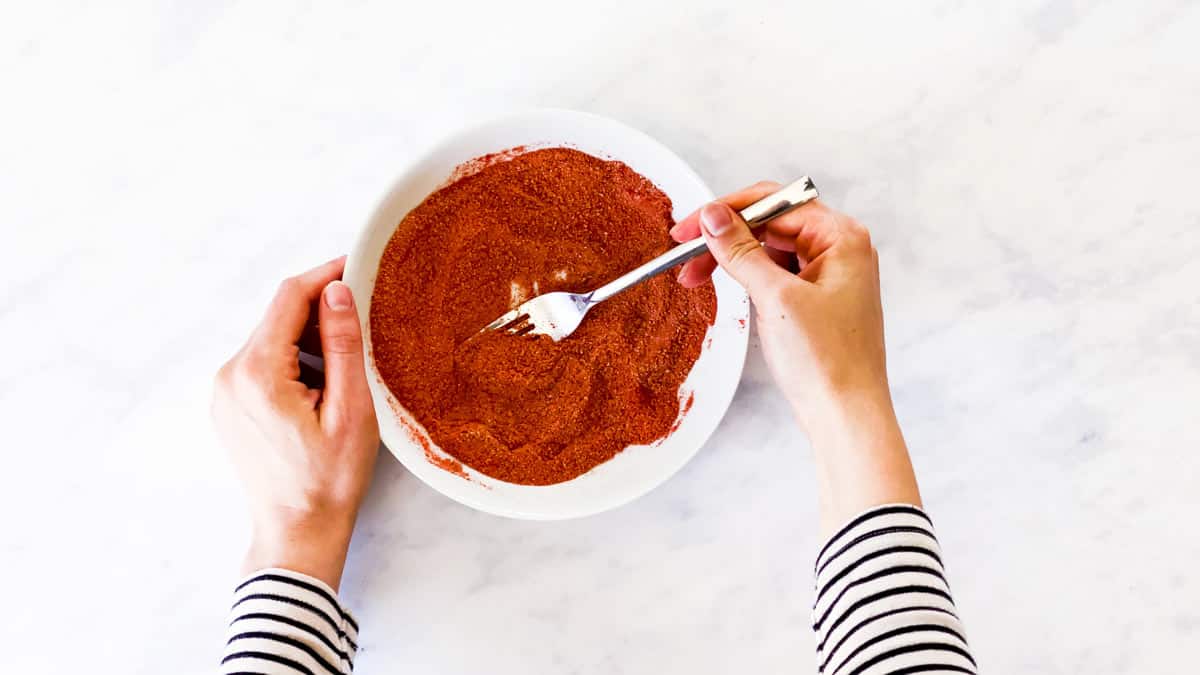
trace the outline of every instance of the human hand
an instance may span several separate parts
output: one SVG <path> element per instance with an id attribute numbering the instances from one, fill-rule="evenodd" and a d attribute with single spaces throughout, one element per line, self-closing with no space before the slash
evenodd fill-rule
<path id="1" fill-rule="evenodd" d="M 370 481 L 379 445 L 379 432 L 365 373 L 361 333 L 351 290 L 340 281 L 346 258 L 341 257 L 283 282 L 262 321 L 244 346 L 218 371 L 211 411 L 218 434 L 230 451 L 247 493 L 255 532 L 245 564 L 246 573 L 266 567 L 279 567 L 305 573 L 338 588 L 357 512 Z M 302 346 L 307 353 L 324 353 L 324 383 L 310 387 L 314 372 L 298 360 Z"/>
<path id="2" fill-rule="evenodd" d="M 763 352 L 773 376 L 806 429 L 831 404 L 846 397 L 888 395 L 877 257 L 866 229 L 856 221 L 816 200 L 769 222 L 764 230 L 765 249 L 735 211 L 781 188 L 776 183 L 760 183 L 714 202 L 681 221 L 671 232 L 676 241 L 685 241 L 706 234 L 712 253 L 693 260 L 682 268 L 678 280 L 687 287 L 705 282 L 719 263 L 746 288 L 754 303 Z M 793 260 L 800 269 L 799 275 L 788 269 Z"/>
<path id="3" fill-rule="evenodd" d="M 877 255 L 867 230 L 854 219 L 815 200 L 769 222 L 762 232 L 765 248 L 735 211 L 781 188 L 780 184 L 763 182 L 727 196 L 686 217 L 671 230 L 672 238 L 682 242 L 704 235 L 712 252 L 688 262 L 679 272 L 679 282 L 688 287 L 705 283 L 718 264 L 746 288 L 756 309 L 757 328 L 768 367 L 816 449 L 822 465 L 825 498 L 834 503 L 834 521 L 851 511 L 892 500 L 920 504 L 911 468 L 893 408 L 887 378 Z M 887 479 L 872 487 L 863 472 Z"/>

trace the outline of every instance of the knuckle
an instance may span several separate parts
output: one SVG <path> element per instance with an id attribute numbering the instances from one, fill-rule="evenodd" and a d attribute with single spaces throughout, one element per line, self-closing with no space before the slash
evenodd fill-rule
<path id="1" fill-rule="evenodd" d="M 232 360 L 223 364 L 217 371 L 214 378 L 214 390 L 221 391 L 227 389 L 231 383 L 232 375 Z"/>
<path id="2" fill-rule="evenodd" d="M 326 354 L 338 354 L 342 355 L 353 354 L 359 354 L 362 350 L 362 344 L 358 335 L 353 333 L 333 333 L 325 336 L 322 348 Z"/>
<path id="3" fill-rule="evenodd" d="M 855 223 L 855 230 L 858 234 L 864 247 L 868 249 L 873 249 L 874 247 L 872 235 L 867 228 L 859 224 Z"/>
<path id="4" fill-rule="evenodd" d="M 849 244 L 856 250 L 865 253 L 872 251 L 873 247 L 872 239 L 869 230 L 854 220 L 850 219 L 845 230 L 845 235 Z"/>
<path id="5" fill-rule="evenodd" d="M 230 373 L 230 384 L 234 390 L 241 392 L 253 391 L 259 389 L 263 378 L 264 369 L 258 358 L 251 356 L 239 359 L 233 366 Z"/>
<path id="6" fill-rule="evenodd" d="M 219 412 L 223 402 L 229 398 L 230 394 L 231 384 L 230 364 L 226 363 L 221 366 L 215 374 L 209 404 L 210 417 L 215 420 L 219 417 Z"/>
<path id="7" fill-rule="evenodd" d="M 339 410 L 339 414 L 327 416 L 328 424 L 326 428 L 326 432 L 331 439 L 339 445 L 345 445 L 352 439 L 355 429 L 359 423 L 357 418 L 355 412 L 349 409 Z"/>
<path id="8" fill-rule="evenodd" d="M 760 180 L 753 185 L 754 189 L 763 190 L 778 191 L 783 185 L 775 181 L 767 180 Z"/>
<path id="9" fill-rule="evenodd" d="M 753 239 L 741 239 L 731 243 L 727 251 L 727 257 L 728 263 L 735 266 L 744 264 L 745 261 L 756 252 L 761 251 L 761 247 L 757 241 Z"/>
<path id="10" fill-rule="evenodd" d="M 214 379 L 213 407 L 214 413 L 218 406 L 238 406 L 252 404 L 264 398 L 268 394 L 269 382 L 265 375 L 265 369 L 252 353 L 248 352 L 239 355 L 223 365 L 218 371 Z"/>
<path id="11" fill-rule="evenodd" d="M 291 276 L 282 280 L 279 285 L 277 291 L 277 296 L 285 296 L 290 295 L 297 291 L 301 281 L 296 276 Z"/>

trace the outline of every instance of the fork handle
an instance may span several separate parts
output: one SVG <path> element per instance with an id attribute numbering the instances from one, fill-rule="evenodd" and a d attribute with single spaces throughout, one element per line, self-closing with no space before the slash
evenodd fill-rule
<path id="1" fill-rule="evenodd" d="M 668 251 L 598 288 L 588 296 L 589 304 L 603 301 L 633 286 L 700 255 L 708 251 L 706 240 L 700 237 L 674 247 Z M 807 175 L 791 184 L 751 204 L 739 212 L 748 225 L 753 229 L 810 201 L 819 197 L 818 189 Z"/>

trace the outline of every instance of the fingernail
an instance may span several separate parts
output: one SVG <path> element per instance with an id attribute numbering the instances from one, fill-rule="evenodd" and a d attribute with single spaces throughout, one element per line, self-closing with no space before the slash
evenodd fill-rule
<path id="1" fill-rule="evenodd" d="M 728 231 L 733 222 L 729 207 L 723 204 L 713 202 L 704 206 L 700 213 L 700 221 L 706 231 L 713 236 L 719 236 Z"/>
<path id="2" fill-rule="evenodd" d="M 352 306 L 353 300 L 351 292 L 347 285 L 340 281 L 333 281 L 327 285 L 323 293 L 325 302 L 330 309 L 337 310 L 343 310 L 348 309 Z"/>
<path id="3" fill-rule="evenodd" d="M 681 281 L 685 275 L 686 269 L 686 265 L 680 266 L 680 268 L 676 276 L 676 281 Z"/>

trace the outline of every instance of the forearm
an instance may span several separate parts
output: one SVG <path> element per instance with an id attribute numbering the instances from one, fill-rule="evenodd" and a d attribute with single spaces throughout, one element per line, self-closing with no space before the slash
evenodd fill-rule
<path id="1" fill-rule="evenodd" d="M 885 387 L 830 394 L 823 398 L 816 414 L 812 409 L 805 411 L 805 424 L 813 447 L 822 534 L 827 536 L 840 524 L 874 506 L 899 503 L 921 506 L 920 495 L 908 452 L 895 415 L 889 393 Z"/>
<path id="2" fill-rule="evenodd" d="M 284 568 L 319 579 L 335 591 L 339 588 L 355 520 L 354 511 L 340 510 L 319 514 L 282 513 L 279 509 L 274 509 L 255 523 L 253 537 L 241 571 L 248 575 L 257 570 L 268 568 Z"/>
<path id="3" fill-rule="evenodd" d="M 976 668 L 946 580 L 941 553 L 930 519 L 924 514 L 915 477 L 886 384 L 828 397 L 819 416 L 809 418 L 808 428 L 814 448 L 822 528 L 828 539 L 816 562 L 813 626 L 817 639 L 818 664 L 823 672 L 883 673 L 928 670 L 973 673 Z"/>

